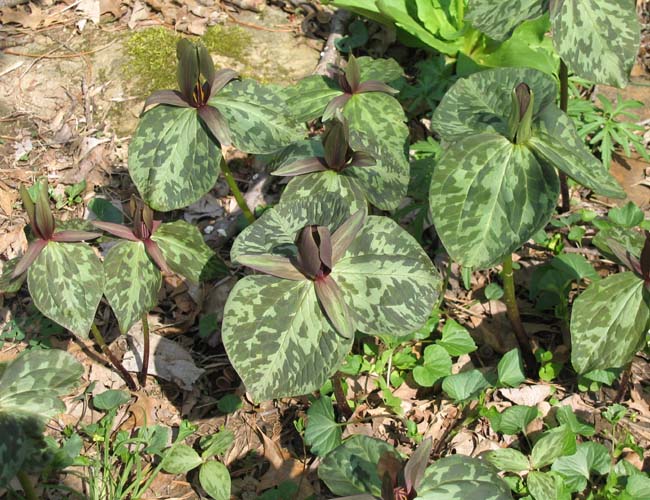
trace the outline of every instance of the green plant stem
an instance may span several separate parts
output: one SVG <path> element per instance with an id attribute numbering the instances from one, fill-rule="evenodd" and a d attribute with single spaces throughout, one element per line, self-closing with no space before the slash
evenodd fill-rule
<path id="1" fill-rule="evenodd" d="M 124 367 L 120 361 L 113 355 L 105 341 L 97 325 L 93 322 L 91 326 L 91 330 L 94 338 L 104 354 L 119 372 L 130 390 L 135 391 L 137 390 L 136 385 L 128 371 Z"/>
<path id="2" fill-rule="evenodd" d="M 537 365 L 530 340 L 525 331 L 520 315 L 515 293 L 512 255 L 510 254 L 503 260 L 503 267 L 502 276 L 504 288 L 504 299 L 507 309 L 507 315 L 513 328 L 520 349 L 522 353 L 529 377 L 533 377 L 537 369 Z"/>
<path id="3" fill-rule="evenodd" d="M 353 413 L 352 409 L 350 407 L 345 394 L 343 387 L 341 374 L 338 371 L 333 377 L 332 375 L 331 380 L 336 401 L 339 410 L 344 417 L 346 421 L 350 419 Z"/>
<path id="4" fill-rule="evenodd" d="M 16 474 L 24 493 L 27 500 L 38 500 L 38 496 L 35 489 L 26 473 L 24 471 L 20 471 Z"/>
<path id="5" fill-rule="evenodd" d="M 255 223 L 255 218 L 240 190 L 228 165 L 224 158 L 222 156 L 221 163 L 221 170 L 232 193 L 239 207 L 250 224 Z"/>
<path id="6" fill-rule="evenodd" d="M 559 75 L 560 83 L 560 109 L 567 114 L 568 108 L 568 92 L 569 88 L 568 81 L 568 69 L 564 61 L 560 59 Z M 570 211 L 570 196 L 569 194 L 567 177 L 565 173 L 559 170 L 559 175 L 561 195 L 561 205 L 560 212 L 562 213 Z"/>
<path id="7" fill-rule="evenodd" d="M 144 313 L 142 319 L 142 326 L 144 343 L 143 347 L 142 364 L 140 375 L 140 383 L 141 387 L 145 387 L 148 370 L 149 361 L 150 355 L 150 334 L 148 322 L 148 317 L 147 313 Z"/>

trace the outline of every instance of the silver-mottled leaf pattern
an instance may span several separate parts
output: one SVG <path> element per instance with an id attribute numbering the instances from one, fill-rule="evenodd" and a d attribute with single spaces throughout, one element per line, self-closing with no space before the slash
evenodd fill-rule
<path id="1" fill-rule="evenodd" d="M 28 283 L 29 291 L 35 305 L 41 313 L 81 338 L 86 338 L 95 317 L 96 310 L 103 293 L 104 275 L 102 263 L 93 251 L 91 247 L 83 243 L 65 243 L 49 242 L 28 270 Z"/>
<path id="2" fill-rule="evenodd" d="M 527 20 L 536 18 L 542 15 L 548 7 L 548 0 L 503 0 L 496 2 L 492 0 L 469 0 L 468 9 L 464 20 L 469 22 L 477 29 L 488 35 L 495 40 L 502 41 L 509 37 L 518 25 Z"/>
<path id="3" fill-rule="evenodd" d="M 504 137 L 496 134 L 479 134 L 454 144 L 448 149 L 435 167 L 431 185 L 430 200 L 431 213 L 438 233 L 447 251 L 454 260 L 468 267 L 481 268 L 489 267 L 519 247 L 547 223 L 553 212 L 559 192 L 559 182 L 554 169 L 544 162 L 540 162 L 526 147 L 513 144 Z"/>
<path id="4" fill-rule="evenodd" d="M 162 283 L 161 272 L 148 255 L 142 242 L 126 241 L 121 241 L 111 248 L 104 259 L 104 270 L 105 274 L 104 293 L 118 321 L 120 332 L 125 333 L 150 310 L 156 305 L 158 293 Z"/>
<path id="5" fill-rule="evenodd" d="M 354 177 L 350 175 L 346 175 L 345 171 L 340 174 L 331 170 L 312 173 L 294 177 L 287 185 L 282 195 L 283 202 L 287 202 L 295 199 L 312 199 L 325 193 L 336 193 L 346 200 L 353 212 L 363 208 L 367 205 L 365 198 L 366 193 Z"/>
<path id="6" fill-rule="evenodd" d="M 164 105 L 159 105 L 143 114 L 129 146 L 129 173 L 141 196 L 146 203 L 156 210 L 167 211 L 184 207 L 196 201 L 213 187 L 218 177 L 221 158 L 220 146 L 207 130 L 200 120 L 194 108 L 181 108 Z"/>
<path id="7" fill-rule="evenodd" d="M 573 367 L 581 374 L 596 369 L 620 368 L 630 361 L 645 339 L 646 333 L 650 327 L 650 298 L 642 280 L 630 271 L 610 276 L 591 284 L 574 302 L 571 318 L 572 351 L 571 358 Z"/>

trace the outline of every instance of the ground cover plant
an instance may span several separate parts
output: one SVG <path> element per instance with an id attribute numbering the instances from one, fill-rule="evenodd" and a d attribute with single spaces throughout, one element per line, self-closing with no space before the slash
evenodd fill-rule
<path id="1" fill-rule="evenodd" d="M 0 342 L 0 495 L 54 498 L 57 491 L 89 499 L 147 498 L 158 483 L 183 483 L 196 498 L 347 498 L 359 500 L 643 498 L 648 489 L 650 277 L 650 224 L 643 209 L 627 199 L 631 186 L 609 167 L 615 151 L 647 157 L 647 124 L 627 123 L 640 108 L 621 95 L 615 105 L 598 92 L 600 106 L 580 99 L 605 84 L 625 87 L 638 52 L 641 30 L 634 11 L 622 0 L 491 2 L 480 0 L 429 1 L 337 0 L 331 3 L 362 15 L 347 26 L 349 38 L 332 45 L 340 51 L 321 72 L 269 84 L 216 66 L 211 52 L 198 37 L 171 35 L 175 60 L 164 63 L 178 86 L 142 96 L 116 198 L 111 187 L 99 193 L 89 175 L 63 188 L 50 185 L 58 176 L 25 175 L 10 206 L 24 212 L 27 224 L 13 234 L 26 244 L 1 268 L 0 291 L 23 320 L 6 322 Z M 27 152 L 16 150 L 15 162 L 31 161 Z M 370 44 L 386 45 L 377 58 Z M 258 31 L 282 33 L 278 26 Z"/>

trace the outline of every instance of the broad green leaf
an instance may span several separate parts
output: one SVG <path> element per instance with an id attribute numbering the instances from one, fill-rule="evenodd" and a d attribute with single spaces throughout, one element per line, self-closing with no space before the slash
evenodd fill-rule
<path id="1" fill-rule="evenodd" d="M 565 485 L 573 492 L 582 492 L 587 487 L 587 483 L 592 474 L 606 475 L 610 472 L 611 460 L 608 449 L 604 445 L 594 442 L 585 442 L 577 445 L 576 453 L 572 455 L 560 457 L 554 461 L 551 468 L 555 472 L 563 477 Z"/>
<path id="2" fill-rule="evenodd" d="M 650 500 L 650 477 L 643 474 L 634 474 L 628 478 L 626 486 L 622 496 L 621 497 L 622 500 Z"/>
<path id="3" fill-rule="evenodd" d="M 227 268 L 223 262 L 207 245 L 196 227 L 184 221 L 179 220 L 171 223 L 162 223 L 151 239 L 157 243 L 166 262 L 173 271 L 196 283 L 227 275 Z"/>
<path id="4" fill-rule="evenodd" d="M 492 385 L 491 381 L 479 370 L 475 369 L 451 375 L 445 378 L 442 384 L 442 388 L 445 393 L 455 401 L 460 402 L 464 402 L 478 396 L 479 393 Z"/>
<path id="5" fill-rule="evenodd" d="M 318 476 L 327 486 L 332 493 L 339 496 L 369 493 L 375 496 L 381 496 L 381 481 L 377 471 L 377 465 L 382 455 L 386 453 L 392 454 L 399 460 L 399 456 L 393 447 L 384 441 L 362 435 L 354 435 L 329 453 L 323 460 L 318 468 Z"/>
<path id="6" fill-rule="evenodd" d="M 202 451 L 201 456 L 203 460 L 216 456 L 222 456 L 229 450 L 233 443 L 235 438 L 234 433 L 227 429 L 222 429 L 211 435 L 203 436 L 200 440 L 200 444 Z"/>
<path id="7" fill-rule="evenodd" d="M 630 271 L 610 276 L 592 284 L 575 300 L 571 316 L 572 364 L 578 373 L 584 373 L 596 369 L 604 369 L 621 367 L 629 362 L 641 345 L 650 326 L 650 315 L 649 300 L 642 280 Z"/>
<path id="8" fill-rule="evenodd" d="M 610 226 L 600 230 L 593 238 L 593 243 L 606 257 L 616 261 L 618 260 L 616 256 L 609 246 L 609 240 L 613 240 L 623 246 L 624 249 L 632 255 L 639 258 L 645 241 L 644 235 L 636 231 L 631 231 L 628 229 L 614 226 Z"/>
<path id="9" fill-rule="evenodd" d="M 4 262 L 2 269 L 2 273 L 0 276 L 0 293 L 17 293 L 20 289 L 26 278 L 25 272 L 13 280 L 12 275 L 21 258 L 18 257 Z"/>
<path id="10" fill-rule="evenodd" d="M 551 266 L 565 275 L 576 281 L 587 279 L 591 281 L 596 281 L 600 280 L 600 276 L 589 261 L 584 256 L 577 254 L 561 254 L 554 257 Z"/>
<path id="11" fill-rule="evenodd" d="M 208 495 L 215 500 L 229 500 L 231 497 L 231 480 L 229 472 L 225 465 L 216 461 L 208 461 L 202 465 L 199 471 L 199 481 L 202 487 Z"/>
<path id="12" fill-rule="evenodd" d="M 531 464 L 534 468 L 539 469 L 554 462 L 557 458 L 567 455 L 572 455 L 576 450 L 576 436 L 568 426 L 562 425 L 546 432 L 535 444 L 531 453 Z"/>
<path id="13" fill-rule="evenodd" d="M 302 122 L 310 121 L 320 117 L 323 113 L 329 102 L 334 98 L 343 93 L 337 83 L 327 77 L 319 75 L 311 75 L 301 80 L 293 87 L 289 87 L 289 98 L 286 105 L 297 121 Z"/>
<path id="14" fill-rule="evenodd" d="M 503 449 L 492 450 L 485 453 L 485 460 L 486 460 L 499 470 L 513 472 L 519 472 L 528 470 L 531 467 L 528 459 L 524 454 L 517 450 L 512 448 L 501 448 Z"/>
<path id="15" fill-rule="evenodd" d="M 459 79 L 445 95 L 432 117 L 432 127 L 447 141 L 457 141 L 469 136 L 486 133 L 508 136 L 508 122 L 512 107 L 512 91 L 519 83 L 526 83 L 534 93 L 533 122 L 541 110 L 555 102 L 557 87 L 553 78 L 539 71 L 526 68 L 496 68 L 476 73 L 466 78 Z"/>
<path id="16" fill-rule="evenodd" d="M 571 496 L 569 492 L 565 489 L 563 482 L 560 476 L 552 472 L 547 473 L 532 471 L 527 475 L 527 487 L 534 500 L 570 500 Z"/>
<path id="17" fill-rule="evenodd" d="M 386 83 L 390 83 L 402 77 L 404 73 L 400 65 L 394 59 L 390 58 L 386 59 L 382 58 L 373 58 L 365 56 L 357 58 L 357 63 L 359 66 L 361 78 L 361 82 L 369 80 L 374 80 Z"/>
<path id="18" fill-rule="evenodd" d="M 34 449 L 34 445 L 27 432 L 31 430 L 34 435 L 34 439 L 38 439 L 38 435 L 42 430 L 44 425 L 41 419 L 36 417 L 30 417 L 20 413 L 13 415 L 0 411 L 0 435 L 3 437 L 0 440 L 0 488 L 6 488 L 10 482 L 22 468 L 28 457 Z"/>
<path id="19" fill-rule="evenodd" d="M 83 373 L 83 366 L 74 358 L 65 352 L 58 350 L 34 350 L 26 351 L 4 367 L 0 381 L 0 413 L 5 412 L 11 414 L 15 413 L 32 414 L 41 419 L 51 417 L 64 410 L 65 406 L 58 398 L 66 393 L 77 384 Z"/>
<path id="20" fill-rule="evenodd" d="M 450 318 L 446 320 L 446 321 L 442 331 L 442 338 L 435 342 L 445 348 L 450 356 L 458 356 L 476 351 L 477 347 L 473 339 L 465 328 L 454 320 Z"/>
<path id="21" fill-rule="evenodd" d="M 166 452 L 162 461 L 162 469 L 167 472 L 173 474 L 183 474 L 195 468 L 202 463 L 202 460 L 198 453 L 189 446 L 184 444 L 174 444 L 168 452 Z"/>
<path id="22" fill-rule="evenodd" d="M 342 433 L 341 426 L 336 422 L 331 398 L 322 394 L 321 397 L 313 402 L 310 406 L 307 412 L 308 419 L 305 434 L 305 443 L 311 447 L 311 451 L 316 455 L 322 457 L 341 444 L 341 437 Z"/>
<path id="23" fill-rule="evenodd" d="M 157 304 L 157 295 L 162 283 L 161 272 L 149 257 L 142 242 L 122 241 L 111 248 L 104 259 L 104 270 L 105 276 L 104 293 L 111 307 L 117 318 L 121 332 L 125 333 L 150 310 Z"/>
<path id="24" fill-rule="evenodd" d="M 92 402 L 94 407 L 99 410 L 110 411 L 128 402 L 131 398 L 131 396 L 128 392 L 120 390 L 112 390 L 112 389 L 103 392 L 93 397 Z"/>
<path id="25" fill-rule="evenodd" d="M 338 173 L 331 170 L 312 173 L 294 177 L 287 185 L 282 195 L 283 202 L 299 199 L 310 199 L 323 193 L 337 193 L 349 203 L 350 207 L 353 212 L 363 208 L 367 205 L 365 190 L 354 177 L 344 173 Z"/>
<path id="26" fill-rule="evenodd" d="M 430 191 L 430 207 L 435 226 L 446 250 L 454 260 L 463 265 L 474 268 L 484 268 L 493 265 L 518 248 L 547 223 L 554 211 L 559 191 L 559 183 L 556 173 L 546 162 L 540 162 L 526 147 L 513 144 L 503 136 L 492 134 L 482 134 L 471 136 L 450 146 L 435 168 Z"/>
<path id="27" fill-rule="evenodd" d="M 95 197 L 88 202 L 88 208 L 96 217 L 99 221 L 109 222 L 119 224 L 123 224 L 123 215 L 121 211 L 107 199 Z"/>
<path id="28" fill-rule="evenodd" d="M 266 275 L 245 276 L 230 293 L 225 307 L 222 331 L 224 344 L 230 360 L 247 388 L 257 401 L 289 396 L 303 395 L 318 389 L 335 371 L 351 348 L 352 339 L 346 339 L 334 330 L 322 311 L 316 295 L 313 281 L 290 281 Z"/>
<path id="29" fill-rule="evenodd" d="M 413 377 L 417 384 L 424 387 L 432 387 L 438 380 L 451 374 L 452 361 L 450 355 L 444 347 L 434 344 L 426 347 L 424 351 L 423 360 L 423 364 L 416 367 L 413 371 Z"/>
<path id="30" fill-rule="evenodd" d="M 623 0 L 565 0 L 560 2 L 553 2 L 551 17 L 554 44 L 558 53 L 566 62 L 569 68 L 579 76 L 597 83 L 622 87 L 626 85 L 639 48 L 640 28 L 634 4 Z"/>
<path id="31" fill-rule="evenodd" d="M 516 348 L 504 354 L 498 364 L 498 381 L 500 385 L 504 385 L 510 387 L 516 387 L 525 381 L 526 377 L 523 370 L 523 360 L 520 351 Z"/>
<path id="32" fill-rule="evenodd" d="M 515 28 L 525 21 L 541 16 L 548 7 L 548 0 L 517 0 L 497 2 L 489 0 L 470 0 L 468 4 L 468 10 L 464 19 L 469 22 L 476 28 L 498 41 L 503 41 L 511 35 Z"/>
<path id="33" fill-rule="evenodd" d="M 298 140 L 302 139 L 306 130 L 287 118 L 287 104 L 280 94 L 273 86 L 260 84 L 253 80 L 247 79 L 229 83 L 225 88 L 209 101 L 210 105 L 216 107 L 226 120 L 231 133 L 233 144 L 240 150 L 247 153 L 259 154 L 277 151 Z"/>
<path id="34" fill-rule="evenodd" d="M 497 412 L 493 415 L 487 415 L 493 431 L 502 433 L 506 435 L 514 435 L 524 431 L 531 422 L 540 414 L 536 407 L 521 405 L 516 405 L 505 409 L 501 414 Z"/>
<path id="35" fill-rule="evenodd" d="M 440 282 L 439 274 L 416 240 L 391 219 L 377 216 L 369 216 L 363 228 L 334 267 L 331 275 L 340 287 L 347 303 L 358 320 L 357 328 L 367 334 L 407 335 L 422 326 L 427 320 L 439 294 Z"/>
<path id="36" fill-rule="evenodd" d="M 36 307 L 46 316 L 81 338 L 86 338 L 95 317 L 96 310 L 103 293 L 104 275 L 102 263 L 89 245 L 82 243 L 67 243 L 49 242 L 28 270 L 28 283 L 30 294 Z"/>
<path id="37" fill-rule="evenodd" d="M 533 134 L 528 143 L 537 156 L 562 171 L 582 185 L 601 195 L 616 198 L 624 198 L 625 194 L 622 188 L 605 168 L 600 161 L 593 156 L 578 135 L 572 119 L 554 106 L 549 106 L 540 113 L 538 122 L 533 124 Z"/>
<path id="38" fill-rule="evenodd" d="M 631 201 L 622 207 L 613 207 L 608 213 L 608 218 L 616 225 L 627 228 L 631 228 L 640 225 L 644 220 L 644 212 L 633 202 Z"/>
<path id="39" fill-rule="evenodd" d="M 221 153 L 219 145 L 201 122 L 194 108 L 183 108 L 164 105 L 159 105 L 145 113 L 141 119 L 129 146 L 129 173 L 141 196 L 148 205 L 157 210 L 167 211 L 184 207 L 196 201 L 215 185 L 220 169 Z"/>
<path id="40" fill-rule="evenodd" d="M 559 424 L 565 424 L 575 433 L 587 437 L 593 436 L 595 433 L 595 427 L 590 425 L 585 424 L 578 419 L 569 405 L 559 406 L 556 412 L 556 418 Z"/>
<path id="41" fill-rule="evenodd" d="M 427 468 L 418 490 L 416 500 L 459 500 L 472 498 L 490 500 L 503 500 L 512 498 L 509 487 L 501 479 L 494 468 L 489 464 L 479 459 L 458 455 L 453 455 L 442 458 Z"/>

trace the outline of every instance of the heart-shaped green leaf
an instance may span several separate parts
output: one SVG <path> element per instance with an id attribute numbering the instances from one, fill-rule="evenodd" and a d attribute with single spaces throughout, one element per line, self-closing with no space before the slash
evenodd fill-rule
<path id="1" fill-rule="evenodd" d="M 331 397 L 322 395 L 319 399 L 315 400 L 310 406 L 307 412 L 308 421 L 305 431 L 305 441 L 307 445 L 311 447 L 312 453 L 322 457 L 341 444 L 341 438 L 342 432 L 341 425 L 336 422 Z"/>
<path id="2" fill-rule="evenodd" d="M 545 162 L 541 162 L 525 147 L 513 144 L 503 136 L 494 134 L 482 134 L 471 136 L 452 145 L 437 164 L 433 174 L 430 196 L 431 213 L 438 233 L 447 251 L 454 260 L 468 267 L 479 268 L 489 267 L 518 248 L 548 222 L 554 210 L 559 192 L 559 184 L 556 172 Z"/>
<path id="3" fill-rule="evenodd" d="M 577 445 L 576 453 L 572 455 L 560 457 L 552 464 L 552 470 L 562 476 L 567 487 L 573 492 L 582 492 L 587 486 L 587 482 L 593 474 L 606 475 L 610 472 L 611 462 L 610 455 L 608 450 L 604 445 L 594 442 L 585 442 Z"/>
<path id="4" fill-rule="evenodd" d="M 416 500 L 451 500 L 469 498 L 492 500 L 504 500 L 512 498 L 508 485 L 497 475 L 497 471 L 489 464 L 476 458 L 458 455 L 453 455 L 442 458 L 427 468 L 417 493 Z"/>
<path id="5" fill-rule="evenodd" d="M 498 381 L 500 385 L 510 387 L 517 387 L 526 380 L 523 368 L 523 360 L 520 352 L 518 349 L 514 349 L 504 354 L 498 364 Z"/>
<path id="6" fill-rule="evenodd" d="M 503 41 L 510 36 L 517 26 L 527 20 L 536 18 L 542 15 L 548 7 L 548 0 L 522 0 L 495 2 L 488 0 L 471 0 L 468 4 L 468 10 L 464 19 L 473 26 L 498 41 Z"/>
<path id="7" fill-rule="evenodd" d="M 139 241 L 121 241 L 111 248 L 104 259 L 104 271 L 105 275 L 104 294 L 117 318 L 121 333 L 125 333 L 151 309 L 156 305 L 157 295 L 162 283 L 162 277 L 160 271 L 147 254 L 143 243 Z"/>
<path id="8" fill-rule="evenodd" d="M 475 342 L 465 328 L 454 320 L 450 318 L 446 321 L 442 331 L 442 338 L 436 341 L 437 344 L 445 348 L 449 355 L 454 356 L 458 356 L 470 353 L 477 349 Z"/>
<path id="9" fill-rule="evenodd" d="M 171 223 L 162 223 L 150 239 L 156 242 L 167 264 L 172 270 L 196 283 L 228 275 L 228 270 L 225 264 L 207 245 L 196 227 L 184 221 L 179 220 Z"/>
<path id="10" fill-rule="evenodd" d="M 413 371 L 413 377 L 417 384 L 426 387 L 432 387 L 438 380 L 451 374 L 452 361 L 450 356 L 443 346 L 434 344 L 426 347 L 423 356 L 423 364 L 415 367 Z"/>
<path id="11" fill-rule="evenodd" d="M 478 370 L 474 369 L 468 371 L 462 372 L 448 376 L 443 380 L 442 387 L 443 391 L 449 395 L 454 401 L 463 402 L 478 396 L 479 393 L 493 384 L 484 373 Z"/>
<path id="12" fill-rule="evenodd" d="M 573 367 L 581 374 L 592 370 L 622 367 L 629 362 L 641 345 L 650 326 L 650 311 L 648 293 L 645 289 L 643 281 L 631 272 L 624 272 L 606 278 L 591 284 L 574 302 L 571 318 L 572 351 L 571 356 Z"/>
<path id="13" fill-rule="evenodd" d="M 95 316 L 96 310 L 103 293 L 104 275 L 102 263 L 90 247 L 83 243 L 67 243 L 49 242 L 28 270 L 28 281 L 29 291 L 36 307 L 46 316 L 81 338 L 87 338 Z"/>
<path id="14" fill-rule="evenodd" d="M 201 122 L 195 109 L 160 105 L 144 113 L 129 146 L 129 173 L 141 196 L 149 206 L 157 210 L 168 211 L 186 206 L 196 201 L 213 187 L 218 177 L 221 154 L 219 145 Z"/>
<path id="15" fill-rule="evenodd" d="M 571 70 L 582 77 L 597 83 L 622 87 L 626 85 L 639 48 L 640 36 L 640 28 L 634 4 L 623 0 L 565 0 L 552 2 L 551 15 L 553 39 L 557 51 Z"/>

